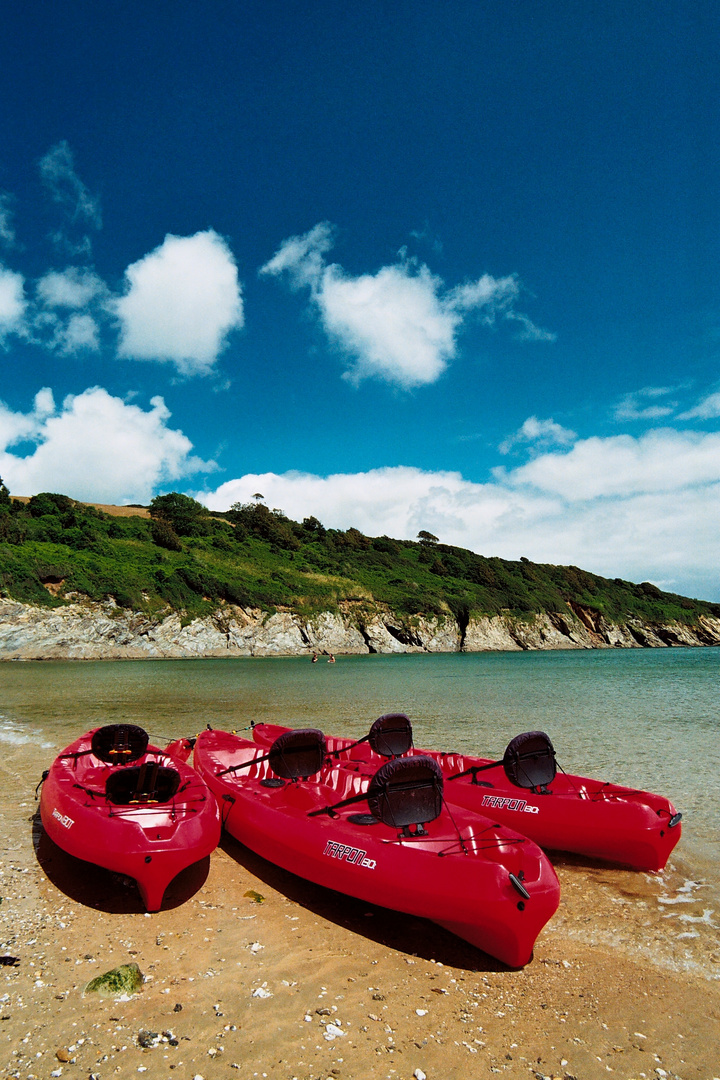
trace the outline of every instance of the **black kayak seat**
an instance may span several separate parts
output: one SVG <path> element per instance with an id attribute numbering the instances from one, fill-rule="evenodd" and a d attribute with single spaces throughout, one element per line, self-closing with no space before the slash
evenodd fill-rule
<path id="1" fill-rule="evenodd" d="M 137 760 L 145 754 L 149 740 L 148 734 L 139 726 L 132 724 L 111 724 L 98 729 L 92 734 L 91 749 L 95 757 L 102 761 L 112 764 L 124 764 Z"/>
<path id="2" fill-rule="evenodd" d="M 134 766 L 111 772 L 106 781 L 106 797 L 112 805 L 127 806 L 138 804 L 163 803 L 170 801 L 177 792 L 180 784 L 180 774 L 176 769 L 160 765 L 158 762 L 145 762 L 141 765 Z"/>
<path id="3" fill-rule="evenodd" d="M 267 755 L 269 767 L 277 776 L 287 780 L 306 779 L 318 773 L 322 767 L 326 756 L 326 742 L 324 734 L 315 728 L 289 730 L 276 738 Z"/>
<path id="4" fill-rule="evenodd" d="M 511 783 L 521 788 L 542 790 L 554 780 L 557 770 L 555 752 L 549 736 L 541 731 L 531 731 L 519 735 L 512 739 L 506 749 L 502 763 L 507 777 Z"/>
<path id="5" fill-rule="evenodd" d="M 391 758 L 400 757 L 413 747 L 412 726 L 407 715 L 400 713 L 389 713 L 381 716 L 373 723 L 367 736 L 368 742 L 373 751 L 384 757 Z"/>
<path id="6" fill-rule="evenodd" d="M 441 769 L 433 759 L 423 754 L 408 758 L 396 758 L 383 764 L 372 777 L 367 792 L 367 800 L 370 811 L 377 820 L 389 826 L 403 828 L 410 825 L 421 825 L 436 819 L 441 812 L 443 803 L 443 778 Z"/>

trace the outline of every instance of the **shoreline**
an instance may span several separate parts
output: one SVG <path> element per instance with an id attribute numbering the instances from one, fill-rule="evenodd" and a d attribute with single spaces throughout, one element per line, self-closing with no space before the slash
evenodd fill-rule
<path id="1" fill-rule="evenodd" d="M 471 1074 L 594 1080 L 604 1077 L 710 1080 L 718 1075 L 715 1047 L 720 1041 L 720 932 L 713 917 L 717 882 L 707 877 L 692 842 L 681 842 L 664 874 L 648 875 L 569 857 L 552 857 L 563 889 L 560 909 L 539 937 L 532 962 L 519 971 L 510 970 L 435 925 L 326 891 L 272 866 L 226 836 L 210 858 L 184 872 L 170 885 L 162 911 L 145 915 L 134 883 L 66 856 L 42 834 L 33 789 L 48 761 L 48 750 L 25 744 L 6 749 L 0 806 L 4 824 L 0 916 L 3 953 L 19 958 L 18 966 L 0 968 L 3 1077 L 96 1076 L 101 1079 L 146 1072 L 149 1079 L 229 1076 L 345 1080 L 409 1080 L 418 1069 L 429 1080 L 459 1080 Z M 82 993 L 89 979 L 128 961 L 137 963 L 145 979 L 142 990 L 126 1002 Z"/>
<path id="2" fill-rule="evenodd" d="M 625 624 L 610 623 L 596 612 L 575 605 L 572 615 L 541 612 L 525 618 L 508 613 L 473 617 L 461 625 L 453 616 L 402 616 L 378 604 L 364 613 L 351 608 L 304 617 L 288 610 L 266 611 L 227 604 L 201 618 L 185 619 L 181 613 L 166 611 L 156 615 L 120 608 L 114 601 L 90 602 L 75 596 L 71 603 L 51 609 L 0 598 L 0 660 L 190 659 L 236 657 L 256 658 L 325 655 L 378 655 L 668 648 L 682 647 L 703 648 L 720 646 L 720 618 L 702 615 L 694 625 L 669 622 L 660 626 L 629 618 Z"/>

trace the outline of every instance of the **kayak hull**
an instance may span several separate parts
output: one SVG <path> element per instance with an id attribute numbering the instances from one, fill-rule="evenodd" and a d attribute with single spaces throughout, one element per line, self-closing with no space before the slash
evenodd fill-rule
<path id="1" fill-rule="evenodd" d="M 268 767 L 266 762 L 221 775 L 224 770 L 261 756 L 256 744 L 226 732 L 205 731 L 197 738 L 193 763 L 222 806 L 223 825 L 238 841 L 269 861 L 309 881 L 368 902 L 432 920 L 511 967 L 521 967 L 531 959 L 535 939 L 559 906 L 559 887 L 554 870 L 537 846 L 512 830 L 498 827 L 488 820 L 459 811 L 452 816 L 444 808 L 437 820 L 425 824 L 425 835 L 402 839 L 397 830 L 380 822 L 366 824 L 367 806 L 362 803 L 337 810 L 333 816 L 308 817 L 309 813 L 360 792 L 366 779 L 333 769 L 310 780 L 285 782 L 281 787 L 267 787 Z M 513 885 L 510 874 L 523 883 L 525 897 Z"/>
<path id="2" fill-rule="evenodd" d="M 111 765 L 95 757 L 91 750 L 93 730 L 71 744 L 55 759 L 43 783 L 40 800 L 40 815 L 45 832 L 62 850 L 75 857 L 134 879 L 147 911 L 159 911 L 167 885 L 184 869 L 210 854 L 218 844 L 221 830 L 219 812 L 214 796 L 193 769 L 179 758 L 152 746 L 132 766 L 156 765 L 179 772 L 178 792 L 167 802 L 147 802 L 134 805 L 114 805 L 106 795 L 108 777 L 129 766 Z"/>
<path id="3" fill-rule="evenodd" d="M 653 872 L 662 870 L 681 836 L 681 825 L 674 805 L 666 797 L 584 777 L 559 772 L 548 788 L 550 793 L 542 795 L 512 784 L 500 764 L 479 774 L 475 783 L 472 775 L 456 776 L 472 769 L 489 765 L 492 760 L 462 754 L 412 749 L 409 753 L 431 756 L 441 768 L 445 782 L 444 795 L 449 804 L 487 816 L 522 833 L 544 849 L 568 852 L 638 870 Z M 339 753 L 335 766 L 353 768 L 358 763 L 378 765 L 382 760 L 365 742 L 355 747 L 350 739 L 327 737 L 328 754 Z M 285 728 L 279 725 L 259 724 L 253 728 L 253 738 L 261 746 L 269 745 Z"/>

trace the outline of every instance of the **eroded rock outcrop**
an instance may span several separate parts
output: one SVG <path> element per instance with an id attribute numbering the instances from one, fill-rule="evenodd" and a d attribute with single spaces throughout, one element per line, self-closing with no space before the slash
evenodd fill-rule
<path id="1" fill-rule="evenodd" d="M 720 645 L 720 619 L 701 615 L 693 626 L 674 622 L 652 626 L 630 618 L 625 625 L 610 623 L 595 612 L 575 608 L 572 613 L 539 613 L 524 619 L 508 614 L 471 618 L 463 628 L 453 616 L 401 616 L 379 605 L 349 606 L 336 613 L 328 611 L 310 619 L 288 611 L 268 612 L 224 604 L 213 615 L 188 621 L 174 611 L 153 617 L 119 608 L 112 602 L 99 604 L 77 600 L 60 608 L 49 609 L 0 599 L 0 659 L 106 659 L 297 656 L 318 653 L 346 654 L 616 648 Z"/>

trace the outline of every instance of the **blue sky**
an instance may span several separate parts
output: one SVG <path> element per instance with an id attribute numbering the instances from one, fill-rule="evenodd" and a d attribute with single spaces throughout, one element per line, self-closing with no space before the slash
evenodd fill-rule
<path id="1" fill-rule="evenodd" d="M 327 525 L 414 538 L 420 529 L 488 555 L 566 563 L 720 601 L 720 211 L 717 54 L 720 13 L 710 2 L 410 2 L 168 2 L 27 0 L 5 8 L 0 48 L 0 473 L 14 495 L 51 489 L 96 502 L 148 502 L 155 494 L 181 489 L 219 510 L 258 493 L 296 519 L 313 513 Z"/>

